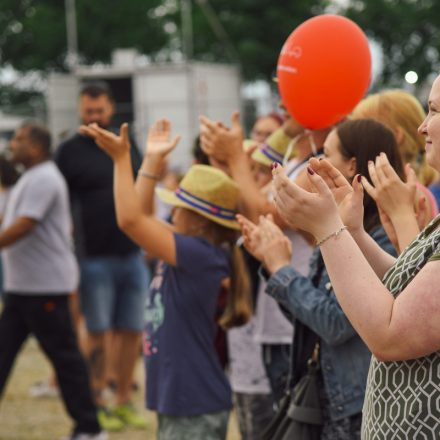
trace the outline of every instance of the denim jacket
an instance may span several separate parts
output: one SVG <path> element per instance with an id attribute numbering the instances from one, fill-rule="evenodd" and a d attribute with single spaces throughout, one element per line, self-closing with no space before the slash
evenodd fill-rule
<path id="1" fill-rule="evenodd" d="M 316 277 L 322 257 L 318 247 L 311 256 L 309 277 L 304 277 L 290 266 L 283 267 L 269 278 L 266 292 L 278 301 L 282 308 L 292 315 L 293 323 L 298 320 L 316 333 L 321 340 L 320 359 L 321 371 L 326 393 L 330 404 L 328 410 L 332 420 L 338 420 L 361 412 L 365 393 L 367 375 L 371 358 L 371 354 L 367 347 L 355 331 L 339 305 L 334 292 L 325 265 L 317 282 L 317 288 L 311 281 Z M 387 252 L 395 255 L 395 251 L 382 227 L 378 225 L 370 234 L 375 241 Z"/>

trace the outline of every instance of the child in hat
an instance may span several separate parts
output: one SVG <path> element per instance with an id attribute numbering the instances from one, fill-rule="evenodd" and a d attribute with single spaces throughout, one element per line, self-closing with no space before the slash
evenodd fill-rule
<path id="1" fill-rule="evenodd" d="M 146 328 L 144 346 L 147 375 L 147 407 L 158 412 L 158 439 L 225 439 L 231 402 L 230 386 L 215 351 L 214 342 L 216 323 L 214 319 L 219 293 L 223 286 L 230 286 L 227 305 L 220 322 L 226 328 L 246 322 L 250 315 L 249 284 L 241 254 L 235 243 L 239 226 L 235 219 L 239 190 L 235 183 L 222 171 L 206 165 L 193 165 L 183 179 L 175 193 L 164 189 L 157 190 L 158 197 L 174 206 L 171 225 L 163 222 L 153 216 L 153 197 L 157 175 L 165 156 L 176 146 L 179 138 L 170 141 L 170 122 L 160 119 L 150 130 L 147 141 L 147 151 L 135 184 L 132 174 L 127 124 L 122 125 L 120 137 L 94 125 L 82 128 L 84 133 L 93 137 L 98 145 L 108 153 L 114 162 L 114 194 L 118 225 L 134 241 L 151 255 L 161 259 L 150 287 L 146 310 Z"/>

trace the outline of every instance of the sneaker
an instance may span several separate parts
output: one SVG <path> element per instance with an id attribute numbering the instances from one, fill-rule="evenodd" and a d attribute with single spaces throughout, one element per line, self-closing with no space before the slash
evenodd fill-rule
<path id="1" fill-rule="evenodd" d="M 79 433 L 80 432 L 71 435 L 71 436 L 61 438 L 60 440 L 108 440 L 108 435 L 105 431 L 101 431 L 101 432 L 95 434 Z"/>
<path id="2" fill-rule="evenodd" d="M 57 387 L 53 385 L 52 385 L 47 381 L 42 381 L 34 384 L 30 387 L 29 391 L 29 395 L 34 398 L 57 397 L 59 396 L 59 391 Z"/>
<path id="3" fill-rule="evenodd" d="M 146 420 L 142 416 L 137 413 L 135 408 L 130 402 L 125 404 L 120 404 L 114 408 L 114 413 L 128 426 L 137 429 L 145 429 L 148 425 Z"/>
<path id="4" fill-rule="evenodd" d="M 97 411 L 97 415 L 98 421 L 102 429 L 112 432 L 115 431 L 119 431 L 124 428 L 124 424 L 122 420 L 118 416 L 114 414 L 108 409 L 104 407 L 99 407 Z"/>

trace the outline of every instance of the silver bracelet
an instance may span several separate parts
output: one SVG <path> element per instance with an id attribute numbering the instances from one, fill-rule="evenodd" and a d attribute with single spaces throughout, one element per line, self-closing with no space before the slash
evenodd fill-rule
<path id="1" fill-rule="evenodd" d="M 159 180 L 159 176 L 151 174 L 145 171 L 140 169 L 138 172 L 138 176 L 143 176 L 141 177 L 147 178 L 158 181 Z"/>
<path id="2" fill-rule="evenodd" d="M 317 246 L 321 246 L 322 244 L 328 240 L 333 237 L 337 237 L 340 234 L 345 230 L 347 229 L 347 226 L 342 226 L 340 229 L 332 233 L 317 243 Z"/>

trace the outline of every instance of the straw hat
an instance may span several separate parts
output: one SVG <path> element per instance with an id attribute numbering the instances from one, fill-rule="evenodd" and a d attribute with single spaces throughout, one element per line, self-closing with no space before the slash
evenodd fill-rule
<path id="1" fill-rule="evenodd" d="M 169 204 L 189 209 L 225 227 L 235 229 L 240 229 L 238 223 L 235 218 L 239 195 L 239 189 L 236 183 L 222 171 L 214 167 L 205 165 L 193 165 L 186 174 L 175 192 L 161 188 L 156 188 L 156 193 L 162 201 Z"/>
<path id="2" fill-rule="evenodd" d="M 246 153 L 251 149 L 258 146 L 259 144 L 260 143 L 252 139 L 244 139 L 243 142 L 243 149 Z"/>
<path id="3" fill-rule="evenodd" d="M 267 166 L 271 166 L 272 163 L 275 162 L 282 164 L 285 155 L 287 151 L 292 138 L 285 134 L 284 130 L 280 128 L 275 131 L 267 138 L 265 142 L 260 145 L 254 152 L 251 157 L 252 159 L 261 164 Z"/>

